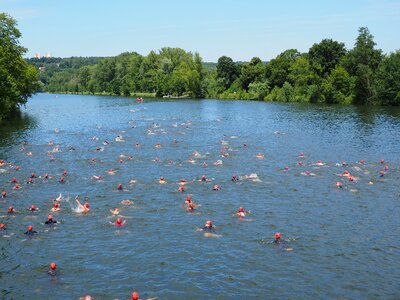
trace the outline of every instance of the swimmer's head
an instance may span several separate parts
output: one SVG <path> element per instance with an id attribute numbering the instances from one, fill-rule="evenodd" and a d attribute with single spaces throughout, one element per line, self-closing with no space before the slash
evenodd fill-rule
<path id="1" fill-rule="evenodd" d="M 57 209 L 59 206 L 58 202 L 55 202 L 53 206 L 55 206 L 53 207 Z"/>
<path id="2" fill-rule="evenodd" d="M 56 264 L 57 263 L 53 262 L 51 263 L 50 264 L 50 269 L 52 270 L 56 270 Z"/>
<path id="3" fill-rule="evenodd" d="M 17 181 L 17 180 L 14 176 L 11 180 L 12 183 L 16 183 Z"/>
<path id="4" fill-rule="evenodd" d="M 160 176 L 160 181 L 164 181 L 165 180 L 163 176 Z"/>
<path id="5" fill-rule="evenodd" d="M 349 178 L 349 181 L 354 181 L 354 179 L 351 175 Z"/>
<path id="6" fill-rule="evenodd" d="M 381 164 L 385 163 L 385 161 L 386 160 L 382 159 L 380 161 Z"/>
<path id="7" fill-rule="evenodd" d="M 20 169 L 19 165 L 18 167 L 17 165 L 15 168 L 16 171 L 19 171 Z"/>
<path id="8" fill-rule="evenodd" d="M 342 182 L 338 181 L 336 184 L 336 187 L 341 188 L 342 188 Z"/>
<path id="9" fill-rule="evenodd" d="M 17 189 L 21 188 L 20 187 L 18 183 L 16 183 L 14 188 Z"/>
<path id="10" fill-rule="evenodd" d="M 89 209 L 90 207 L 90 205 L 87 201 L 84 205 L 85 208 Z"/>
<path id="11" fill-rule="evenodd" d="M 123 188 L 122 184 L 120 184 L 122 183 L 118 184 L 117 188 L 118 190 L 122 190 Z"/>
<path id="12" fill-rule="evenodd" d="M 33 226 L 31 225 L 30 225 L 27 227 L 28 231 L 32 231 L 33 230 Z"/>
<path id="13" fill-rule="evenodd" d="M 344 170 L 343 173 L 344 175 L 348 175 L 350 173 L 346 170 Z"/>
<path id="14" fill-rule="evenodd" d="M 59 181 L 62 182 L 64 182 L 65 178 L 64 177 L 60 177 Z"/>
<path id="15" fill-rule="evenodd" d="M 64 170 L 63 174 L 65 177 L 68 173 L 66 170 Z"/>
<path id="16" fill-rule="evenodd" d="M 181 180 L 182 183 L 186 182 L 186 181 L 183 177 Z"/>
<path id="17" fill-rule="evenodd" d="M 239 207 L 238 212 L 244 212 L 244 211 L 243 207 Z"/>
<path id="18" fill-rule="evenodd" d="M 284 168 L 285 171 L 289 170 L 289 168 L 290 167 L 286 166 Z"/>
<path id="19" fill-rule="evenodd" d="M 0 223 L 0 229 L 4 229 L 6 226 L 6 224 L 2 223 Z"/>
<path id="20" fill-rule="evenodd" d="M 36 177 L 34 172 L 31 173 L 31 178 L 32 178 Z"/>
<path id="21" fill-rule="evenodd" d="M 9 206 L 8 209 L 8 213 L 13 213 L 14 212 L 14 208 L 11 206 Z"/>
<path id="22" fill-rule="evenodd" d="M 216 183 L 213 187 L 213 190 L 216 190 L 214 191 L 219 190 L 219 187 Z"/>
<path id="23" fill-rule="evenodd" d="M 184 187 L 182 186 L 181 186 L 177 189 L 181 192 L 185 191 L 184 190 Z"/>
<path id="24" fill-rule="evenodd" d="M 92 300 L 92 297 L 89 295 L 85 295 L 83 298 L 83 300 Z"/>
<path id="25" fill-rule="evenodd" d="M 135 290 L 132 294 L 131 299 L 134 300 L 138 300 L 139 298 L 138 292 L 136 291 Z"/>
<path id="26" fill-rule="evenodd" d="M 47 178 L 49 177 L 48 173 L 46 173 L 44 177 Z"/>
<path id="27" fill-rule="evenodd" d="M 32 178 L 28 178 L 28 183 L 32 183 L 33 181 L 33 179 Z"/>
<path id="28" fill-rule="evenodd" d="M 275 237 L 278 241 L 281 237 L 281 235 L 278 231 L 275 235 Z"/>
<path id="29" fill-rule="evenodd" d="M 364 164 L 365 161 L 362 159 L 358 161 L 360 162 L 358 163 Z"/>
<path id="30" fill-rule="evenodd" d="M 35 210 L 37 209 L 35 205 L 33 204 L 32 203 L 30 210 L 34 211 Z"/>
<path id="31" fill-rule="evenodd" d="M 51 214 L 48 215 L 48 220 L 52 220 L 53 219 L 53 215 Z"/>
<path id="32" fill-rule="evenodd" d="M 2 198 L 5 198 L 7 194 L 4 190 L 2 193 Z"/>
<path id="33" fill-rule="evenodd" d="M 213 225 L 212 221 L 211 220 L 207 220 L 205 224 L 205 227 L 212 227 Z"/>
<path id="34" fill-rule="evenodd" d="M 116 219 L 116 224 L 121 225 L 122 224 L 122 220 L 119 218 Z"/>
<path id="35" fill-rule="evenodd" d="M 188 195 L 187 194 L 186 201 L 191 201 L 191 197 L 192 196 Z"/>

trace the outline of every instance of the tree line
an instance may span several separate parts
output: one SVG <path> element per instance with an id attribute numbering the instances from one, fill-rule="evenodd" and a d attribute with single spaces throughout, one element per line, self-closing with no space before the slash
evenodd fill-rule
<path id="1" fill-rule="evenodd" d="M 121 54 L 115 57 L 101 58 L 79 58 L 61 59 L 57 68 L 50 61 L 30 59 L 29 62 L 44 68 L 40 75 L 44 90 L 50 92 L 109 94 L 129 96 L 136 93 L 153 93 L 157 96 L 185 96 L 193 98 L 240 99 L 288 102 L 303 102 L 337 104 L 400 105 L 400 52 L 398 51 L 385 55 L 377 48 L 372 35 L 366 27 L 361 27 L 353 48 L 348 51 L 343 43 L 328 38 L 311 46 L 308 52 L 302 53 L 295 49 L 286 50 L 268 62 L 263 62 L 259 57 L 254 57 L 248 62 L 234 62 L 230 57 L 224 56 L 220 57 L 217 63 L 204 63 L 198 53 L 187 52 L 178 48 L 163 48 L 157 52 L 151 51 L 146 57 L 134 52 Z M 66 66 L 66 60 L 70 63 L 71 67 Z"/>
<path id="2" fill-rule="evenodd" d="M 236 99 L 289 102 L 301 102 L 339 104 L 384 105 L 400 105 L 400 50 L 387 54 L 377 48 L 372 35 L 366 27 L 361 27 L 353 48 L 348 50 L 343 43 L 328 38 L 311 46 L 308 52 L 302 53 L 295 49 L 288 49 L 269 61 L 264 63 L 259 57 L 254 57 L 248 62 L 234 62 L 230 57 L 224 56 L 220 57 L 217 63 L 204 63 L 198 53 L 191 53 L 179 48 L 163 48 L 157 52 L 152 51 L 146 56 L 133 52 L 127 52 L 114 57 L 87 57 L 22 59 L 27 50 L 19 44 L 20 33 L 16 26 L 16 21 L 6 14 L 0 12 L 0 120 L 26 103 L 27 99 L 38 90 L 49 92 L 120 95 L 129 96 L 140 93 L 147 93 L 157 96 L 181 96 L 193 98 Z"/>

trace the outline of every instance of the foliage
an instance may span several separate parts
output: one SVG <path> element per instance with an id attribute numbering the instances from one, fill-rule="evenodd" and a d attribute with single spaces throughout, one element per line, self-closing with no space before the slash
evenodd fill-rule
<path id="1" fill-rule="evenodd" d="M 268 62 L 263 62 L 259 57 L 254 57 L 248 62 L 234 62 L 232 58 L 222 55 L 216 63 L 204 63 L 198 53 L 187 52 L 179 48 L 162 48 L 159 52 L 151 51 L 146 57 L 134 52 L 123 53 L 115 57 L 99 58 L 68 58 L 30 59 L 29 62 L 42 69 L 40 78 L 46 91 L 55 92 L 110 94 L 130 96 L 140 93 L 152 93 L 158 96 L 184 96 L 196 98 L 206 97 L 220 99 L 232 99 L 339 104 L 373 104 L 400 105 L 400 55 L 398 51 L 385 57 L 379 49 L 375 49 L 375 43 L 367 27 L 361 27 L 353 49 L 347 51 L 344 44 L 330 39 L 324 39 L 320 42 L 313 44 L 307 53 L 301 53 L 294 48 L 284 51 Z"/>
<path id="2" fill-rule="evenodd" d="M 26 104 L 28 98 L 39 88 L 38 79 L 37 81 L 38 74 L 37 70 L 26 62 L 21 56 L 27 51 L 24 47 L 20 46 L 19 41 L 21 34 L 16 27 L 16 21 L 6 14 L 0 12 L 0 120 L 6 117 L 12 112 L 18 109 L 20 105 Z"/>

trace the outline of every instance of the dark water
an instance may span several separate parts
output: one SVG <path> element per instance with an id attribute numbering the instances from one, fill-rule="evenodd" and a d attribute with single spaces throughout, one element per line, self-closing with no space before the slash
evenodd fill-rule
<path id="1" fill-rule="evenodd" d="M 320 298 L 399 298 L 400 221 L 400 111 L 396 109 L 320 106 L 232 101 L 157 101 L 138 104 L 127 98 L 79 96 L 60 96 L 41 94 L 30 100 L 21 118 L 0 128 L 0 157 L 6 161 L 0 174 L 0 191 L 7 191 L 7 198 L 0 201 L 0 222 L 7 223 L 8 229 L 0 233 L 0 272 L 1 294 L 4 299 L 75 299 L 89 293 L 94 299 L 128 299 L 133 290 L 138 290 L 141 298 L 154 297 L 161 299 L 215 299 Z M 80 215 L 71 209 L 75 195 L 88 198 L 92 208 L 88 215 Z M 64 196 L 54 218 L 62 223 L 50 228 L 43 224 L 59 192 Z M 207 237 L 197 230 L 209 219 L 216 224 L 218 237 Z M 117 206 L 127 223 L 122 229 L 109 225 L 117 219 L 108 211 Z M 203 183 L 197 181 L 185 185 L 186 193 L 178 193 L 178 183 L 183 177 L 188 181 L 199 179 L 204 174 L 215 181 Z M 184 203 L 187 193 L 199 205 L 193 214 L 186 211 Z M 255 172 L 260 180 L 245 179 L 237 182 L 230 181 L 232 175 L 244 176 Z M 35 178 L 32 185 L 25 184 L 32 171 L 41 176 L 48 172 L 51 179 Z M 47 275 L 48 266 L 53 260 L 58 264 L 58 274 L 54 277 Z M 242 220 L 234 215 L 240 205 L 252 212 Z M 39 233 L 31 239 L 23 234 L 30 224 Z M 16 191 L 10 181 L 13 176 L 17 178 L 23 188 Z M 279 245 L 273 244 L 274 234 L 279 231 L 284 242 Z M 346 169 L 356 179 L 352 182 L 340 175 Z M 64 170 L 69 171 L 64 184 L 57 183 Z M 33 214 L 26 209 L 33 203 L 41 210 Z M 7 215 L 8 205 L 14 206 L 17 214 Z M 201 154 L 191 162 L 187 161 L 196 150 Z M 158 184 L 159 176 L 164 176 L 169 183 Z M 121 205 L 123 199 L 133 200 L 133 205 Z M 122 135 L 126 142 L 115 142 L 116 135 Z M 336 181 L 343 181 L 343 189 L 335 188 Z M 108 169 L 116 169 L 116 175 L 106 174 Z M 378 176 L 387 164 L 388 168 L 383 177 Z M 221 186 L 219 191 L 212 191 L 213 184 Z M 123 192 L 116 189 L 120 182 L 124 185 Z M 49 153 L 58 144 L 59 153 Z M 316 167 L 317 160 L 323 161 L 326 165 Z M 265 154 L 264 159 L 256 158 L 257 153 Z M 216 160 L 222 160 L 223 165 L 213 165 Z M 229 156 L 221 157 L 222 147 Z M 303 176 L 307 170 L 316 176 Z M 104 176 L 100 182 L 93 175 Z M 297 158 L 303 151 L 306 158 Z M 102 145 L 106 139 L 111 145 Z M 102 146 L 104 151 L 96 152 Z"/>

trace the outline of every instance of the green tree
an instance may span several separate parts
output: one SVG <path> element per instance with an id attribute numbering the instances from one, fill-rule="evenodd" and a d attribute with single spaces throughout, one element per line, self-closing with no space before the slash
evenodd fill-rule
<path id="1" fill-rule="evenodd" d="M 377 97 L 380 102 L 385 105 L 400 105 L 400 50 L 392 53 L 384 58 L 377 72 L 376 77 L 376 85 Z"/>
<path id="2" fill-rule="evenodd" d="M 378 67 L 382 59 L 382 51 L 374 48 L 376 44 L 367 27 L 361 27 L 359 30 L 359 34 L 356 40 L 355 46 L 346 57 L 344 64 L 350 75 L 356 77 L 355 86 L 355 102 L 359 104 L 371 104 L 375 102 L 376 98 L 376 94 L 374 88 L 374 74 Z"/>
<path id="3" fill-rule="evenodd" d="M 239 74 L 239 70 L 237 66 L 230 57 L 225 56 L 221 56 L 218 60 L 216 68 L 217 70 L 217 79 L 225 90 L 229 88 L 234 81 L 238 78 Z"/>
<path id="4" fill-rule="evenodd" d="M 19 41 L 21 34 L 16 27 L 17 25 L 16 21 L 8 15 L 4 13 L 0 13 L 0 120 L 6 117 L 12 112 L 16 110 L 22 105 L 26 103 L 29 97 L 39 89 L 38 74 L 37 69 L 27 63 L 21 56 L 27 51 L 24 47 L 20 46 Z"/>
<path id="5" fill-rule="evenodd" d="M 242 66 L 239 78 L 243 90 L 248 91 L 250 83 L 254 83 L 262 81 L 265 79 L 265 65 L 261 60 L 261 59 L 257 57 L 253 57 L 249 63 Z"/>
<path id="6" fill-rule="evenodd" d="M 272 87 L 282 87 L 285 82 L 288 81 L 288 77 L 290 70 L 291 66 L 300 55 L 300 53 L 295 49 L 289 49 L 280 54 L 275 58 L 270 61 L 266 66 L 266 76 Z"/>
<path id="7" fill-rule="evenodd" d="M 324 39 L 319 43 L 312 46 L 309 50 L 308 54 L 309 60 L 311 64 L 314 68 L 318 75 L 324 78 L 328 76 L 332 69 L 334 69 L 336 66 L 345 55 L 346 53 L 345 45 L 331 39 Z"/>

